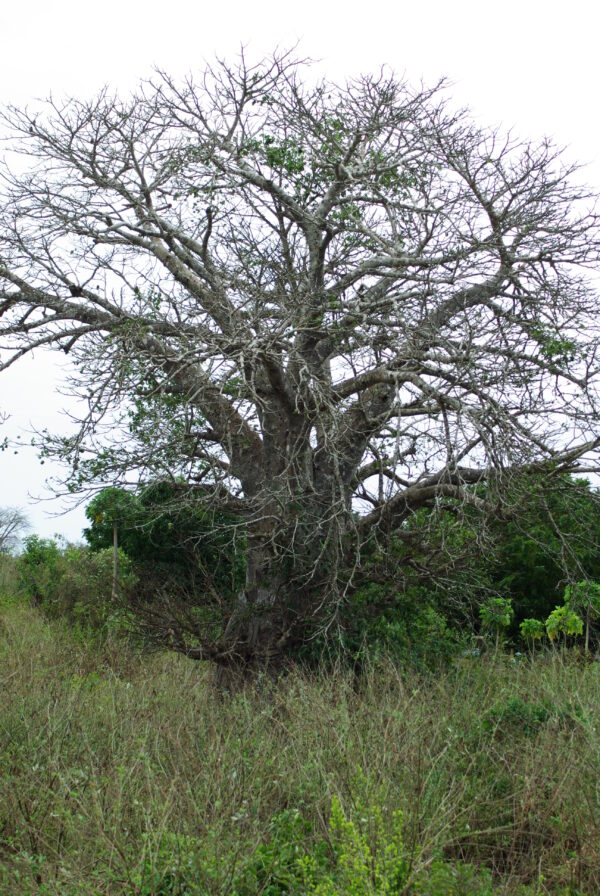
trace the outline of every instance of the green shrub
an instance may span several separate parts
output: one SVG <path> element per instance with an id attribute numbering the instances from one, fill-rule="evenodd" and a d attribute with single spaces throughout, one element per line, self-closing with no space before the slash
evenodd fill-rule
<path id="1" fill-rule="evenodd" d="M 0 599 L 4 600 L 15 597 L 19 591 L 19 587 L 20 583 L 17 568 L 17 562 L 14 556 L 7 553 L 0 552 Z"/>
<path id="2" fill-rule="evenodd" d="M 567 605 L 557 606 L 547 619 L 545 624 L 547 633 L 550 640 L 553 641 L 561 636 L 565 641 L 568 636 L 574 636 L 581 635 L 583 631 L 583 620 Z"/>
<path id="3" fill-rule="evenodd" d="M 62 552 L 56 540 L 41 538 L 33 534 L 24 540 L 24 549 L 18 560 L 18 568 L 21 584 L 25 592 L 36 605 L 42 606 L 48 612 L 56 600 L 56 591 L 61 574 L 59 569 Z"/>
<path id="4" fill-rule="evenodd" d="M 338 627 L 329 629 L 326 636 L 320 633 L 303 645 L 298 654 L 300 659 L 309 666 L 319 666 L 324 659 L 333 664 L 351 665 L 358 672 L 374 663 L 390 660 L 400 665 L 422 670 L 446 667 L 465 645 L 465 637 L 449 624 L 445 616 L 435 604 L 435 596 L 418 587 L 411 587 L 402 592 L 395 587 L 393 582 L 382 584 L 371 582 L 362 586 L 339 610 Z"/>
<path id="5" fill-rule="evenodd" d="M 62 575 L 58 592 L 58 598 L 62 613 L 68 616 L 80 629 L 96 632 L 119 627 L 124 617 L 120 600 L 116 607 L 113 598 L 113 551 L 109 548 L 94 554 L 85 547 L 69 545 L 65 550 L 63 556 Z M 118 594 L 126 593 L 135 583 L 135 577 L 131 570 L 131 563 L 123 551 L 118 552 Z"/>
<path id="6" fill-rule="evenodd" d="M 487 599 L 485 603 L 480 607 L 479 614 L 484 628 L 494 633 L 496 640 L 496 646 L 499 645 L 500 634 L 508 628 L 514 616 L 514 613 L 511 599 L 507 598 L 492 597 Z"/>
<path id="7" fill-rule="evenodd" d="M 297 810 L 287 810 L 274 818 L 271 824 L 269 841 L 257 848 L 241 876 L 232 887 L 231 896 L 309 896 L 389 896 L 408 892 L 425 896 L 492 896 L 491 877 L 487 869 L 479 870 L 459 862 L 452 864 L 439 858 L 421 863 L 419 855 L 412 855 L 404 843 L 403 816 L 400 811 L 393 812 L 386 822 L 382 809 L 376 805 L 366 808 L 357 800 L 350 815 L 346 814 L 338 798 L 333 797 L 329 825 L 329 842 L 323 838 L 315 838 L 312 827 Z"/>
<path id="8" fill-rule="evenodd" d="M 598 620 L 600 616 L 600 584 L 594 581 L 584 580 L 573 585 L 569 585 L 565 588 L 564 597 L 564 604 L 576 613 L 581 614 L 585 622 L 585 648 L 587 653 L 589 649 L 592 630 L 597 627 Z"/>
<path id="9" fill-rule="evenodd" d="M 516 617 L 509 634 L 516 634 L 517 625 L 525 618 L 545 619 L 562 597 L 565 577 L 583 571 L 586 578 L 600 580 L 600 494 L 587 481 L 566 476 L 529 473 L 520 480 L 514 480 L 514 488 L 501 497 L 510 505 L 514 501 L 509 519 L 493 515 L 489 522 L 494 547 L 487 556 L 478 561 L 486 564 L 492 588 L 512 598 Z"/>
<path id="10" fill-rule="evenodd" d="M 522 638 L 531 645 L 534 645 L 536 640 L 541 640 L 544 636 L 546 632 L 544 623 L 537 619 L 531 618 L 527 618 L 522 621 L 519 626 Z"/>
<path id="11" fill-rule="evenodd" d="M 314 839 L 312 826 L 297 809 L 288 809 L 274 816 L 269 827 L 270 840 L 258 846 L 234 886 L 231 896 L 254 896 L 259 893 L 269 896 L 283 896 L 290 893 L 299 896 L 309 892 L 308 888 L 324 877 L 329 861 L 329 853 L 327 842 L 321 838 Z"/>
<path id="12" fill-rule="evenodd" d="M 422 880 L 417 881 L 413 891 L 416 896 L 494 896 L 491 873 L 486 868 L 478 868 L 473 865 L 459 862 L 452 864 L 445 861 L 439 860 L 433 862 Z"/>
<path id="13" fill-rule="evenodd" d="M 243 583 L 245 574 L 245 542 L 240 533 L 239 521 L 230 514 L 214 512 L 189 493 L 185 499 L 178 484 L 168 481 L 156 480 L 142 486 L 136 495 L 120 488 L 107 488 L 94 497 L 86 509 L 86 516 L 90 523 L 83 534 L 93 552 L 113 547 L 113 525 L 117 524 L 118 542 L 132 562 L 136 573 L 146 583 L 145 596 L 157 590 L 160 582 L 167 582 L 174 594 L 181 592 L 187 603 L 191 595 L 207 591 L 207 584 L 222 597 L 229 597 L 237 592 Z"/>
<path id="14" fill-rule="evenodd" d="M 157 850 L 153 849 L 152 838 L 145 837 L 143 861 L 141 867 L 134 876 L 137 896 L 203 896 L 210 892 L 205 888 L 206 878 L 202 846 L 198 839 L 192 836 L 165 832 L 160 839 Z"/>
<path id="15" fill-rule="evenodd" d="M 483 730 L 491 730 L 514 735 L 533 735 L 550 719 L 551 713 L 546 705 L 539 703 L 531 703 L 524 701 L 519 696 L 511 696 L 506 700 L 491 707 L 483 719 Z"/>
<path id="16" fill-rule="evenodd" d="M 44 613 L 51 618 L 65 617 L 78 630 L 88 633 L 105 633 L 110 628 L 117 628 L 123 623 L 123 611 L 113 603 L 113 553 L 110 548 L 95 553 L 80 545 L 61 544 L 54 540 L 31 536 L 25 540 L 23 554 L 17 559 L 17 566 L 23 590 Z M 123 552 L 119 551 L 118 561 L 119 575 L 119 592 L 127 592 L 135 582 L 130 561 Z"/>
<path id="17" fill-rule="evenodd" d="M 411 863 L 404 845 L 403 834 L 403 817 L 399 811 L 393 814 L 390 832 L 386 831 L 381 810 L 375 806 L 366 811 L 359 805 L 352 817 L 348 818 L 344 812 L 338 799 L 334 797 L 331 809 L 330 834 L 335 854 L 335 865 L 332 875 L 314 887 L 315 896 L 372 896 L 402 892 L 411 874 Z"/>

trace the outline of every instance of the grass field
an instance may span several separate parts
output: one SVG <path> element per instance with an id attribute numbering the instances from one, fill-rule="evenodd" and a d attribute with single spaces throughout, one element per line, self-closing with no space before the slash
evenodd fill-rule
<path id="1" fill-rule="evenodd" d="M 461 659 L 451 670 L 426 676 L 382 666 L 369 672 L 358 684 L 346 673 L 317 676 L 295 671 L 275 686 L 230 697 L 215 694 L 207 668 L 170 654 L 139 656 L 122 643 L 88 644 L 18 601 L 5 599 L 0 609 L 0 892 L 4 896 L 118 894 L 169 896 L 315 894 L 326 896 L 415 893 L 433 896 L 487 894 L 597 894 L 600 890 L 600 664 L 555 654 L 530 661 L 503 656 Z"/>

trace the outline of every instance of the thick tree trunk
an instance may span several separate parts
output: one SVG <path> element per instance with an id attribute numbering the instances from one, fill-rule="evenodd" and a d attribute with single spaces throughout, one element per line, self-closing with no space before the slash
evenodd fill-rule
<path id="1" fill-rule="evenodd" d="M 340 544 L 344 521 L 344 512 L 335 517 L 326 516 L 331 504 L 311 487 L 311 492 L 302 494 L 296 482 L 287 488 L 281 499 L 261 508 L 261 521 L 248 527 L 246 550 L 246 581 L 224 635 L 225 649 L 217 679 L 227 687 L 231 678 L 249 679 L 258 675 L 277 676 L 291 661 L 292 648 L 301 644 L 316 621 L 315 611 L 321 603 L 325 607 L 324 596 L 333 572 L 339 576 Z M 289 496 L 295 494 L 297 498 L 293 501 Z M 286 515 L 282 520 L 282 505 Z"/>
<path id="2" fill-rule="evenodd" d="M 277 676 L 285 665 L 287 592 L 286 583 L 271 545 L 258 543 L 253 539 L 249 539 L 246 560 L 246 581 L 244 589 L 238 596 L 238 603 L 228 622 L 224 637 L 225 644 L 228 649 L 218 667 L 217 682 L 220 687 L 231 688 L 246 680 L 261 675 Z"/>

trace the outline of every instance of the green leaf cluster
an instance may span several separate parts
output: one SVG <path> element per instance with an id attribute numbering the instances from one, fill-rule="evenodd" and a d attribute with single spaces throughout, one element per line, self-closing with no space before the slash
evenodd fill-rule
<path id="1" fill-rule="evenodd" d="M 62 617 L 68 620 L 72 629 L 83 635 L 103 638 L 110 631 L 127 629 L 129 623 L 121 605 L 115 606 L 113 600 L 113 552 L 112 547 L 93 552 L 81 545 L 65 543 L 32 535 L 25 539 L 23 552 L 17 559 L 17 570 L 23 592 L 50 618 Z M 121 549 L 118 554 L 118 591 L 124 597 L 135 585 L 137 580 L 131 562 Z"/>
<path id="2" fill-rule="evenodd" d="M 577 636 L 583 634 L 583 621 L 580 616 L 576 613 L 567 605 L 563 605 L 555 608 L 549 616 L 545 623 L 547 635 L 552 642 L 561 636 L 566 639 L 567 636 Z"/>
<path id="3" fill-rule="evenodd" d="M 544 624 L 540 620 L 533 618 L 526 618 L 519 625 L 521 635 L 526 642 L 533 644 L 537 641 L 542 639 L 546 633 Z"/>
<path id="4" fill-rule="evenodd" d="M 488 600 L 480 607 L 479 613 L 483 626 L 492 630 L 497 631 L 507 629 L 511 622 L 514 616 L 514 612 L 510 598 L 505 598 L 495 597 L 486 599 Z"/>
<path id="5" fill-rule="evenodd" d="M 144 601 L 151 600 L 155 589 L 167 590 L 174 599 L 184 599 L 190 610 L 199 610 L 206 604 L 208 592 L 217 593 L 225 603 L 240 589 L 245 576 L 245 541 L 236 518 L 231 514 L 210 509 L 180 482 L 158 480 L 147 484 L 134 493 L 118 488 L 111 488 L 101 491 L 86 508 L 86 516 L 90 524 L 84 531 L 84 536 L 92 552 L 110 548 L 113 542 L 113 521 L 118 522 L 118 541 L 131 563 L 139 582 L 136 590 Z"/>

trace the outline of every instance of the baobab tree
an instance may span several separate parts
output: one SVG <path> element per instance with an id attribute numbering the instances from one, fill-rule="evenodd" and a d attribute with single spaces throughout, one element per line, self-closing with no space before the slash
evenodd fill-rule
<path id="1" fill-rule="evenodd" d="M 170 625 L 172 645 L 192 656 L 250 668 L 281 664 L 287 651 L 317 626 L 327 626 L 360 577 L 362 559 L 373 544 L 407 536 L 407 522 L 420 507 L 450 507 L 456 512 L 498 492 L 502 478 L 532 469 L 567 472 L 595 465 L 598 367 L 597 298 L 586 277 L 598 262 L 598 220 L 592 200 L 548 140 L 529 144 L 474 125 L 466 114 L 453 112 L 442 87 L 415 90 L 386 72 L 345 83 L 312 82 L 304 64 L 283 53 L 256 65 L 219 63 L 180 84 L 161 72 L 126 100 L 104 91 L 92 101 L 47 102 L 33 110 L 7 109 L 2 116 L 20 160 L 4 167 L 0 216 L 0 328 L 3 368 L 38 347 L 54 347 L 72 357 L 74 390 L 88 405 L 75 437 L 49 439 L 44 449 L 71 462 L 67 485 L 73 492 L 98 478 L 117 483 L 126 475 L 166 478 L 235 518 L 246 543 L 246 585 L 236 599 L 222 603 L 207 629 Z"/>

